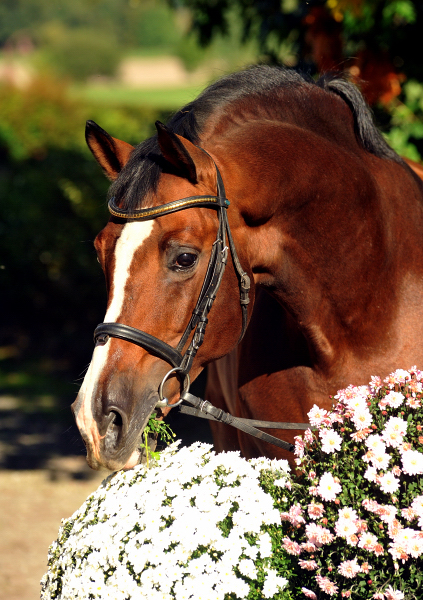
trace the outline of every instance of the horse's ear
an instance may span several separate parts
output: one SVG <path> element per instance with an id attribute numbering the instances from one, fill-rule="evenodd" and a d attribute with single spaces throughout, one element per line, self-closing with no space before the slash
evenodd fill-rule
<path id="1" fill-rule="evenodd" d="M 191 155 L 197 153 L 198 149 L 190 142 L 181 136 L 176 134 L 159 120 L 155 122 L 158 134 L 158 141 L 163 157 L 177 169 L 180 174 L 194 184 L 198 182 L 197 168 Z"/>
<path id="2" fill-rule="evenodd" d="M 126 142 L 117 139 L 112 137 L 104 130 L 93 121 L 90 120 L 86 122 L 85 136 L 87 144 L 94 156 L 108 178 L 113 181 L 117 178 L 120 172 L 128 160 L 131 153 L 135 148 Z"/>

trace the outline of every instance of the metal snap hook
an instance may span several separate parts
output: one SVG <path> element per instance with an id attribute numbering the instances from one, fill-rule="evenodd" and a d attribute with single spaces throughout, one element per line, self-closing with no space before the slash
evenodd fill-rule
<path id="1" fill-rule="evenodd" d="M 184 384 L 183 391 L 184 393 L 188 391 L 190 387 L 190 378 L 188 373 L 184 373 L 183 369 L 181 367 L 177 367 L 170 370 L 164 377 L 160 385 L 158 390 L 158 394 L 160 399 L 155 406 L 161 408 L 168 407 L 172 408 L 177 406 L 182 403 L 183 399 L 182 398 L 177 402 L 173 404 L 169 404 L 168 400 L 163 394 L 163 387 L 165 383 L 171 374 L 179 371 L 184 374 Z"/>

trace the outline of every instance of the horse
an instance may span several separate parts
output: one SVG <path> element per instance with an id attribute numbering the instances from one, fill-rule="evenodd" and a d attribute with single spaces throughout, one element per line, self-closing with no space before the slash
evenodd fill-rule
<path id="1" fill-rule="evenodd" d="M 156 122 L 157 133 L 135 147 L 110 135 L 93 121 L 87 121 L 85 140 L 111 183 L 109 194 L 110 219 L 94 243 L 106 280 L 108 303 L 104 323 L 97 327 L 93 357 L 72 409 L 87 450 L 87 461 L 92 468 L 129 469 L 139 463 L 141 433 L 155 410 L 164 416 L 181 401 L 192 380 L 208 365 L 207 399 L 220 409 L 242 418 L 308 423 L 307 414 L 315 404 L 327 410 L 333 403 L 332 395 L 349 384 L 367 384 L 372 375 L 387 376 L 394 368 L 423 363 L 423 183 L 417 175 L 386 143 L 358 89 L 340 75 L 325 75 L 316 81 L 296 71 L 279 67 L 257 66 L 222 77 L 174 115 L 166 125 Z M 217 451 L 240 450 L 246 458 L 261 456 L 288 458 L 288 452 L 218 423 L 211 423 Z M 292 443 L 301 430 L 276 430 L 275 435 Z"/>

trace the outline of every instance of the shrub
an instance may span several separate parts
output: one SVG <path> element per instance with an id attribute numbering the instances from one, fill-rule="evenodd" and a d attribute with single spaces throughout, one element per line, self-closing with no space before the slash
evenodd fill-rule
<path id="1" fill-rule="evenodd" d="M 60 529 L 58 539 L 50 548 L 49 569 L 43 579 L 42 600 L 76 598 L 143 598 L 167 600 L 225 600 L 271 598 L 278 600 L 320 599 L 331 597 L 367 600 L 412 600 L 423 596 L 423 574 L 420 567 L 423 554 L 423 464 L 422 405 L 423 373 L 414 367 L 409 371 L 397 370 L 383 381 L 374 376 L 369 386 L 350 387 L 337 393 L 334 409 L 328 412 L 314 405 L 308 416 L 315 429 L 296 439 L 297 472 L 288 477 L 287 462 L 264 459 L 244 460 L 237 453 L 215 454 L 208 445 L 196 444 L 177 452 L 175 445 L 166 450 L 151 470 L 141 466 L 111 476 Z"/>

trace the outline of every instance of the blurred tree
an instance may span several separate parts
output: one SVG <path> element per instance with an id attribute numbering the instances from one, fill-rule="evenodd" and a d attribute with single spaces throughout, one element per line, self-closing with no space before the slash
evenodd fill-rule
<path id="1" fill-rule="evenodd" d="M 169 0 L 173 6 L 184 6 L 190 9 L 192 16 L 192 29 L 198 36 L 200 42 L 205 46 L 219 34 L 227 34 L 232 13 L 236 10 L 242 25 L 242 40 L 258 39 L 260 59 L 268 62 L 296 66 L 312 74 L 336 70 L 345 70 L 359 86 L 369 103 L 377 107 L 379 121 L 389 133 L 389 139 L 400 151 L 415 159 L 423 154 L 421 108 L 417 109 L 416 96 L 422 97 L 423 65 L 419 51 L 423 26 L 423 2 L 418 0 L 193 0 Z M 398 128 L 405 124 L 406 118 L 407 132 L 401 134 Z"/>
<path id="2" fill-rule="evenodd" d="M 106 297 L 103 273 L 99 267 L 93 245 L 94 238 L 107 221 L 108 213 L 105 201 L 108 182 L 86 147 L 84 136 L 84 121 L 90 117 L 114 134 L 135 144 L 152 133 L 155 119 L 162 117 L 156 111 L 143 109 L 123 109 L 109 106 L 104 108 L 85 105 L 69 100 L 64 84 L 44 78 L 36 81 L 24 91 L 8 86 L 0 86 L 0 263 L 0 283 L 3 316 L 1 329 L 0 346 L 13 346 L 22 358 L 48 362 L 53 370 L 77 374 L 90 359 L 93 327 L 103 318 Z"/>

